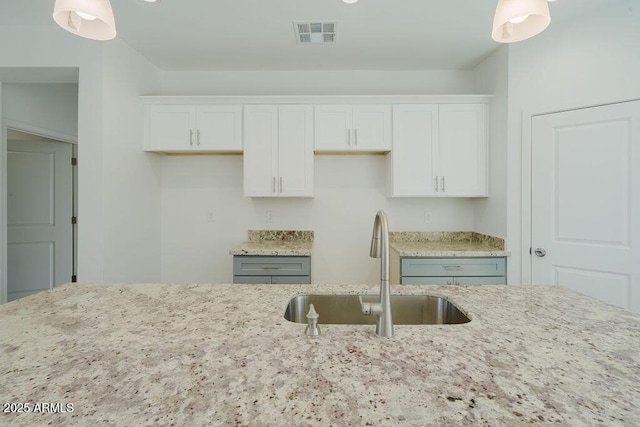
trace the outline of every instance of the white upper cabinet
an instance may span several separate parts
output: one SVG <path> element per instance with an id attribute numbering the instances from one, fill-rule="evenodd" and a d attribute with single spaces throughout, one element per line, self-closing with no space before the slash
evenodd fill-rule
<path id="1" fill-rule="evenodd" d="M 152 151 L 172 153 L 199 152 L 242 152 L 242 105 L 168 105 L 156 104 L 147 106 L 147 114 L 145 126 L 145 151 Z"/>
<path id="2" fill-rule="evenodd" d="M 391 150 L 391 106 L 387 104 L 337 105 L 321 105 L 315 105 L 315 150 L 321 152 L 361 151 L 366 152 L 387 152 Z"/>
<path id="3" fill-rule="evenodd" d="M 439 169 L 438 176 L 441 194 L 447 196 L 487 196 L 487 106 L 483 104 L 445 104 L 439 106 L 439 142 L 438 147 Z"/>
<path id="4" fill-rule="evenodd" d="M 313 164 L 313 107 L 309 105 L 245 105 L 244 110 L 244 154 L 243 158 L 244 174 L 244 195 L 250 197 L 313 197 Z"/>
<path id="5" fill-rule="evenodd" d="M 487 106 L 483 104 L 408 104 L 393 106 L 393 146 L 389 163 L 389 192 L 391 197 L 414 197 L 429 196 L 452 197 L 482 197 L 487 195 Z"/>
<path id="6" fill-rule="evenodd" d="M 410 105 L 393 105 L 393 149 L 388 158 L 390 161 L 388 167 L 390 190 L 390 195 L 398 197 L 405 196 L 427 196 L 434 195 L 436 191 L 437 164 L 433 160 L 437 155 L 438 133 L 438 105 L 408 104 Z"/>

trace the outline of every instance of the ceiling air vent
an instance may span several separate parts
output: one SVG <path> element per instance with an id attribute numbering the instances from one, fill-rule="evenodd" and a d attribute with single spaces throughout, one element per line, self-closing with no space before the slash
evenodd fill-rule
<path id="1" fill-rule="evenodd" d="M 295 35 L 297 43 L 331 43 L 335 42 L 336 36 L 337 23 L 333 22 L 298 22 L 294 21 L 293 23 Z"/>

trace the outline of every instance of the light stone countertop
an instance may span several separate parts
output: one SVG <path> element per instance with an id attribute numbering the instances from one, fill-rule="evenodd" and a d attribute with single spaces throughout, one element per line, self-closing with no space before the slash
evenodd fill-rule
<path id="1" fill-rule="evenodd" d="M 232 255 L 268 256 L 311 256 L 312 252 L 312 246 L 313 242 L 309 241 L 283 241 L 273 240 L 271 241 L 250 241 L 244 242 L 228 251 Z"/>
<path id="2" fill-rule="evenodd" d="M 561 287 L 501 286 L 392 286 L 392 293 L 425 293 L 447 297 L 471 317 L 471 323 L 457 325 L 411 326 L 396 325 L 393 339 L 375 337 L 373 325 L 321 325 L 322 336 L 312 338 L 304 336 L 304 325 L 284 321 L 283 313 L 290 296 L 301 293 L 376 293 L 378 285 L 199 285 L 131 284 L 97 285 L 71 284 L 0 306 L 0 401 L 7 402 L 73 404 L 73 413 L 0 414 L 0 424 L 23 425 L 279 425 L 512 425 L 525 423 L 578 425 L 640 425 L 640 317 Z"/>
<path id="3" fill-rule="evenodd" d="M 314 236 L 314 231 L 281 230 L 248 230 L 248 240 L 233 248 L 228 252 L 232 255 L 267 256 L 311 256 Z"/>
<path id="4" fill-rule="evenodd" d="M 390 248 L 402 257 L 505 257 L 511 255 L 504 248 L 504 239 L 473 232 L 390 232 Z"/>

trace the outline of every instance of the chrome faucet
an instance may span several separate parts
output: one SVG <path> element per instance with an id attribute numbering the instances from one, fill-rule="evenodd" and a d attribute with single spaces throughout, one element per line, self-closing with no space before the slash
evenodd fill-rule
<path id="1" fill-rule="evenodd" d="M 378 303 L 364 303 L 360 297 L 361 306 L 363 314 L 377 315 L 376 330 L 377 336 L 389 337 L 393 337 L 393 325 L 390 298 L 389 267 L 389 234 L 387 217 L 384 211 L 380 210 L 375 216 L 370 252 L 370 256 L 374 258 L 381 258 L 380 294 Z"/>

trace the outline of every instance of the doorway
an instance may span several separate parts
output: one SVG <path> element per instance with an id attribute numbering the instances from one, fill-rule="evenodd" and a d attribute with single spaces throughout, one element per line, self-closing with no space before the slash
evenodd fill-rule
<path id="1" fill-rule="evenodd" d="M 562 285 L 632 311 L 640 312 L 640 101 L 631 101 L 536 116 L 532 117 L 531 181 L 531 284 Z"/>
<path id="2" fill-rule="evenodd" d="M 76 269 L 75 235 L 76 231 L 76 177 L 75 144 L 58 140 L 45 136 L 24 132 L 9 128 L 7 134 L 7 302 L 70 282 L 75 281 Z"/>

